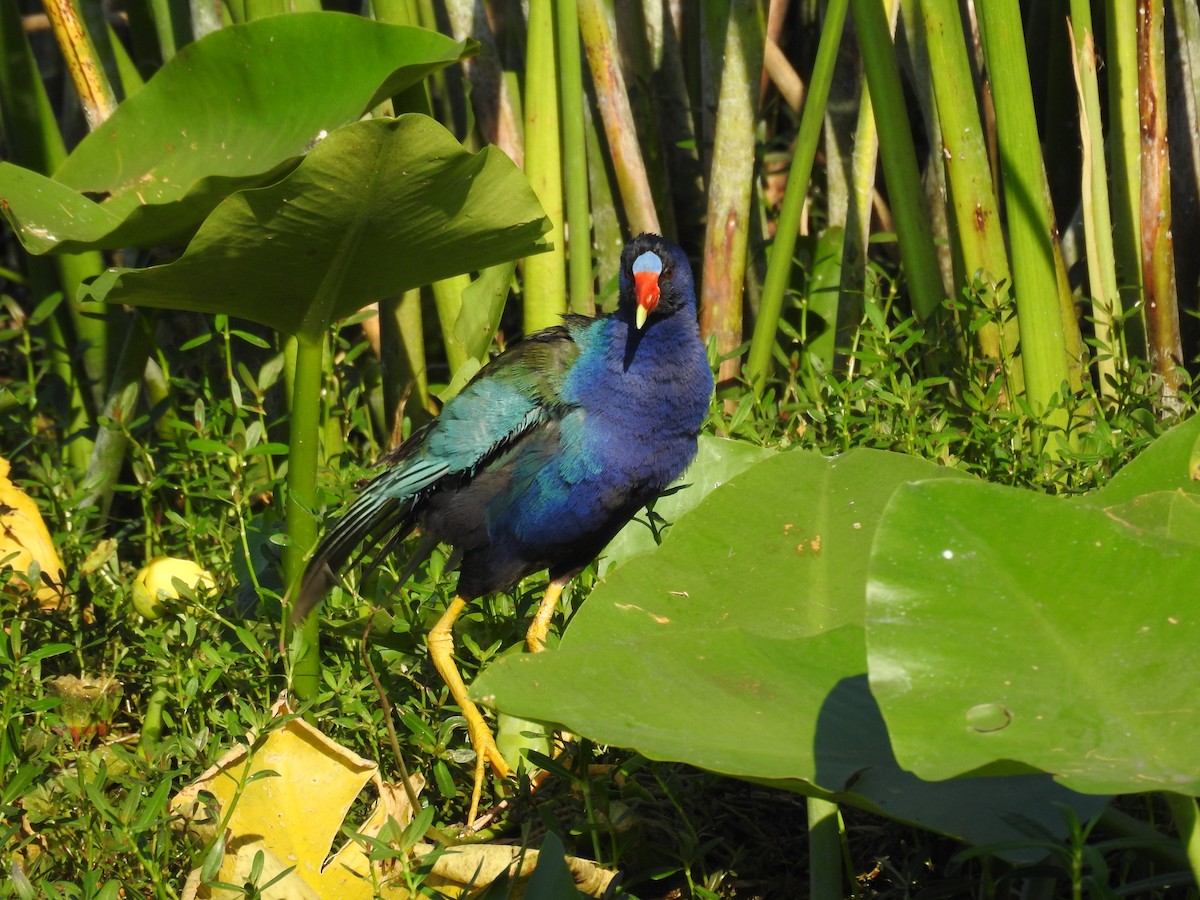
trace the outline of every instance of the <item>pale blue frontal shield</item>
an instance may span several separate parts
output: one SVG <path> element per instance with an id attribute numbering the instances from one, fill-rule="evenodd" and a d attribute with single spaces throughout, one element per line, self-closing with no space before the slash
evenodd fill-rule
<path id="1" fill-rule="evenodd" d="M 662 262 L 658 255 L 652 251 L 646 251 L 635 259 L 632 266 L 632 273 L 636 274 L 644 272 L 651 272 L 655 274 L 661 274 L 662 270 Z"/>

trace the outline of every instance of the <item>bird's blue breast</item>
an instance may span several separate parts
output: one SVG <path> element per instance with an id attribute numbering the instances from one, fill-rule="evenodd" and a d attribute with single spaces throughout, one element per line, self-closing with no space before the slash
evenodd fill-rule
<path id="1" fill-rule="evenodd" d="M 623 321 L 601 320 L 574 336 L 582 351 L 563 384 L 562 400 L 568 411 L 559 419 L 551 446 L 527 445 L 517 449 L 508 490 L 495 498 L 490 509 L 489 531 L 493 539 L 528 557 L 543 553 L 549 556 L 564 545 L 605 543 L 633 512 L 662 491 L 681 474 L 695 454 L 697 435 L 707 411 L 712 386 L 711 373 L 699 342 L 683 342 L 667 328 L 645 332 L 631 360 L 624 351 L 628 331 Z M 696 328 L 681 320 L 678 326 Z"/>

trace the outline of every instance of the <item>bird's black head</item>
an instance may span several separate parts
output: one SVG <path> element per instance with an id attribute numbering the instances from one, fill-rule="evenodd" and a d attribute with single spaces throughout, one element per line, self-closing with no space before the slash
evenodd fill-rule
<path id="1" fill-rule="evenodd" d="M 669 316 L 684 307 L 694 314 L 695 300 L 693 276 L 686 256 L 681 249 L 660 236 L 644 232 L 626 245 L 622 253 L 620 271 L 620 305 L 632 313 L 634 323 L 640 331 L 648 321 Z"/>

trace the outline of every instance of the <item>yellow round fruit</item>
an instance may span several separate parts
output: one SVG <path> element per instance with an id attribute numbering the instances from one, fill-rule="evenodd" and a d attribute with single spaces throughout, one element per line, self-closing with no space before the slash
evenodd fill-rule
<path id="1" fill-rule="evenodd" d="M 132 589 L 132 602 L 138 613 L 149 620 L 163 617 L 172 603 L 181 599 L 179 586 L 176 581 L 194 592 L 216 588 L 213 575 L 191 560 L 161 556 L 150 561 L 135 577 Z"/>

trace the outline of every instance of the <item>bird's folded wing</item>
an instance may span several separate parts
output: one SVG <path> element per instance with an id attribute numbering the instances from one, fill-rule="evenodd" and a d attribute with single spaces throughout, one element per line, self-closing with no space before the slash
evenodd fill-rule
<path id="1" fill-rule="evenodd" d="M 315 606 L 335 579 L 334 573 L 384 544 L 385 552 L 414 527 L 424 497 L 439 487 L 463 483 L 534 431 L 559 417 L 567 407 L 561 396 L 563 378 L 580 354 L 574 335 L 585 326 L 582 320 L 533 334 L 492 361 L 455 397 L 448 402 L 440 415 L 380 461 L 386 467 L 362 491 L 344 515 L 331 525 L 311 558 L 293 606 L 292 620 L 300 620 Z"/>

